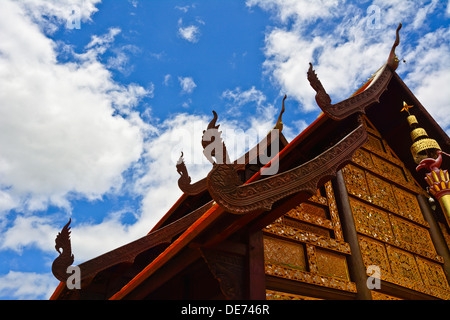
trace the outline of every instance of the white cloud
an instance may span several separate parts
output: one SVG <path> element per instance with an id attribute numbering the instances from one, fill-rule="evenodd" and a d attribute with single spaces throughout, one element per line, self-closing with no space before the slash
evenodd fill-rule
<path id="1" fill-rule="evenodd" d="M 298 24 L 315 21 L 318 19 L 332 16 L 334 11 L 337 10 L 339 5 L 343 1 L 333 0 L 318 0 L 314 1 L 304 0 L 247 0 L 246 4 L 250 7 L 257 5 L 268 11 L 274 11 L 277 17 L 282 23 L 286 23 L 289 19 L 293 19 Z"/>
<path id="2" fill-rule="evenodd" d="M 149 92 L 138 85 L 122 86 L 114 82 L 110 73 L 97 59 L 97 54 L 112 41 L 118 30 L 112 28 L 107 35 L 93 38 L 85 54 L 76 55 L 74 62 L 58 63 L 55 43 L 44 35 L 17 2 L 3 1 L 0 13 L 0 124 L 2 130 L 0 136 L 0 178 L 3 203 L 9 208 L 14 205 L 20 210 L 31 210 L 44 209 L 51 204 L 69 209 L 69 197 L 100 198 L 104 193 L 120 188 L 123 180 L 121 174 L 139 159 L 143 146 L 143 136 L 146 128 L 131 108 Z M 56 12 L 56 4 L 50 6 L 54 2 L 49 2 L 49 8 Z M 32 5 L 29 10 L 37 10 Z M 121 115 L 113 115 L 118 110 Z"/>
<path id="3" fill-rule="evenodd" d="M 195 8 L 196 7 L 195 4 L 190 4 L 192 5 L 180 6 L 175 6 L 175 9 L 179 10 L 185 13 L 187 13 L 191 8 Z"/>
<path id="4" fill-rule="evenodd" d="M 197 86 L 192 77 L 178 77 L 179 82 L 182 89 L 182 93 L 186 93 L 189 94 L 193 92 L 193 91 Z"/>
<path id="5" fill-rule="evenodd" d="M 440 5 L 438 1 L 399 1 L 377 0 L 367 2 L 373 10 L 367 11 L 352 4 L 341 1 L 331 1 L 257 0 L 248 0 L 246 4 L 250 7 L 258 6 L 272 14 L 277 20 L 278 26 L 267 29 L 264 50 L 266 57 L 264 64 L 266 72 L 277 86 L 289 96 L 299 101 L 302 111 L 306 112 L 318 110 L 314 97 L 315 93 L 310 86 L 306 77 L 309 62 L 313 63 L 315 69 L 322 83 L 334 102 L 341 101 L 349 96 L 373 73 L 386 61 L 395 36 L 395 29 L 399 22 L 412 21 L 404 24 L 401 34 L 401 45 L 396 49 L 399 57 L 406 57 L 406 61 L 415 60 L 412 56 L 425 58 L 440 53 L 440 66 L 435 61 L 428 66 L 429 72 L 423 73 L 420 67 L 414 63 L 402 64 L 397 72 L 411 72 L 417 76 L 410 75 L 406 78 L 417 80 L 410 88 L 428 105 L 434 105 L 431 99 L 432 82 L 444 81 L 448 70 L 444 61 L 449 61 L 447 50 L 448 45 L 442 39 L 439 46 L 436 42 L 429 52 L 418 52 L 408 41 L 409 33 L 413 33 L 420 38 L 424 38 L 424 24 L 438 9 Z M 444 96 L 438 101 L 443 101 L 447 96 L 444 89 L 437 94 Z M 441 120 L 440 124 L 447 127 L 447 121 Z M 409 56 L 402 53 L 410 51 Z M 431 75 L 423 78 L 423 74 Z M 437 110 L 437 106 L 430 109 Z"/>
<path id="6" fill-rule="evenodd" d="M 171 74 L 166 74 L 164 77 L 163 83 L 165 86 L 169 86 L 170 82 L 171 82 L 171 78 L 172 78 Z"/>
<path id="7" fill-rule="evenodd" d="M 198 42 L 199 33 L 199 29 L 197 26 L 191 25 L 190 26 L 184 27 L 180 27 L 179 30 L 179 35 L 184 39 L 188 41 L 193 43 Z"/>
<path id="8" fill-rule="evenodd" d="M 266 97 L 261 91 L 256 89 L 254 85 L 250 89 L 243 91 L 239 86 L 233 90 L 227 90 L 222 93 L 222 98 L 224 98 L 232 101 L 235 105 L 239 107 L 246 104 L 251 102 L 255 102 L 257 106 L 261 106 L 266 99 Z"/>
<path id="9" fill-rule="evenodd" d="M 121 32 L 121 28 L 110 28 L 108 33 L 103 35 L 99 36 L 96 35 L 92 36 L 91 41 L 87 44 L 85 48 L 88 49 L 95 47 L 98 47 L 102 49 L 106 49 L 106 47 L 104 46 L 111 44 L 114 40 L 117 35 Z"/>
<path id="10" fill-rule="evenodd" d="M 447 133 L 450 129 L 450 117 L 448 103 L 450 100 L 450 92 L 447 90 L 441 90 L 443 84 L 448 84 L 450 80 L 450 27 L 442 28 L 433 32 L 429 32 L 420 39 L 418 45 L 411 49 L 405 57 L 405 59 L 410 67 L 408 72 L 404 80 L 419 100 Z"/>
<path id="11" fill-rule="evenodd" d="M 62 25 L 69 25 L 73 23 L 81 28 L 81 22 L 86 22 L 91 20 L 91 16 L 97 11 L 96 5 L 102 1 L 100 0 L 48 0 L 44 1 L 28 0 L 19 0 L 14 1 L 26 11 L 26 14 L 39 24 L 40 28 L 49 33 L 52 33 L 58 29 Z"/>
<path id="12" fill-rule="evenodd" d="M 9 273 L 0 277 L 0 298 L 15 298 L 19 300 L 49 299 L 54 290 L 59 283 L 51 273 L 41 274 L 30 272 L 23 272 L 9 271 Z"/>
<path id="13" fill-rule="evenodd" d="M 51 225 L 52 220 L 48 217 L 26 216 L 17 216 L 12 226 L 0 235 L 0 244 L 1 242 L 0 250 L 9 249 L 20 253 L 26 247 L 34 247 L 44 251 L 57 253 L 54 250 L 54 242 L 56 235 L 60 230 L 59 230 Z"/>
<path id="14" fill-rule="evenodd" d="M 203 154 L 203 149 L 200 143 L 204 131 L 213 114 L 201 116 L 182 113 L 166 120 L 157 127 L 157 135 L 144 142 L 144 151 L 141 160 L 134 170 L 134 186 L 132 192 L 143 196 L 140 213 L 134 213 L 137 220 L 134 224 L 124 225 L 121 221 L 122 214 L 129 214 L 129 211 L 107 213 L 104 219 L 99 223 L 76 223 L 76 216 L 72 217 L 72 250 L 75 256 L 75 265 L 130 242 L 145 235 L 160 219 L 182 194 L 178 187 L 177 181 L 179 177 L 175 165 L 182 151 L 193 183 L 205 177 L 211 168 L 211 164 L 207 161 Z M 51 217 L 17 216 L 11 226 L 0 236 L 1 250 L 9 249 L 20 253 L 25 249 L 33 247 L 57 257 L 57 253 L 54 249 L 54 238 L 65 222 Z M 246 122 L 231 121 L 220 115 L 219 121 L 230 158 L 235 159 L 243 154 L 267 134 L 275 122 L 277 110 L 271 106 L 264 106 Z"/>
<path id="15" fill-rule="evenodd" d="M 200 31 L 199 27 L 194 25 L 183 26 L 183 22 L 181 18 L 178 21 L 179 28 L 178 29 L 178 35 L 182 38 L 192 43 L 195 43 L 199 41 Z M 201 24 L 204 24 L 203 20 Z"/>
<path id="16" fill-rule="evenodd" d="M 135 8 L 137 8 L 138 4 L 138 0 L 128 0 L 129 3 Z"/>

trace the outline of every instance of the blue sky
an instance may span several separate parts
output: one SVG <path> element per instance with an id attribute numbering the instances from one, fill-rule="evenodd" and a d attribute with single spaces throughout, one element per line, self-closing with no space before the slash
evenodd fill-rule
<path id="1" fill-rule="evenodd" d="M 72 244 L 76 265 L 145 235 L 179 197 L 175 164 L 182 150 L 193 181 L 204 177 L 211 167 L 203 157 L 200 143 L 202 131 L 211 118 L 212 110 L 217 111 L 231 157 L 236 158 L 257 142 L 275 123 L 284 94 L 288 95 L 284 117 L 284 134 L 290 141 L 318 116 L 319 111 L 306 78 L 307 65 L 311 61 L 334 103 L 350 95 L 386 61 L 399 22 L 403 23 L 397 55 L 406 61 L 396 71 L 444 129 L 450 133 L 450 27 L 450 4 L 444 1 L 242 0 L 175 1 L 169 0 L 0 0 L 0 299 L 48 299 L 58 283 L 51 273 L 51 264 L 58 254 L 54 249 L 54 237 L 68 220 L 72 218 Z"/>

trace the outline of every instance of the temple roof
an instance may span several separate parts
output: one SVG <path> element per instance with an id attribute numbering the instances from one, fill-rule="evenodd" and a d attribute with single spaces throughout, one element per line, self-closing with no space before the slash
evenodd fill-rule
<path id="1" fill-rule="evenodd" d="M 323 113 L 294 139 L 288 143 L 282 134 L 277 137 L 281 148 L 271 161 L 279 161 L 278 177 L 293 172 L 303 166 L 312 165 L 341 144 L 357 132 L 360 114 L 365 114 L 381 134 L 395 153 L 412 173 L 417 182 L 426 187 L 423 177 L 414 170 L 416 165 L 410 154 L 408 123 L 401 112 L 403 100 L 415 105 L 415 114 L 429 135 L 438 141 L 443 150 L 450 150 L 450 139 L 412 93 L 395 71 L 398 64 L 395 55 L 395 49 L 399 41 L 398 32 L 401 26 L 397 30 L 397 37 L 387 62 L 372 75 L 366 83 L 347 99 L 333 105 L 311 66 L 307 76 L 316 93 L 316 100 Z M 213 200 L 210 188 L 194 195 L 183 194 L 172 207 L 145 237 L 82 264 L 89 272 L 82 274 L 88 284 L 95 277 L 103 271 L 115 268 L 124 263 L 129 266 L 141 255 L 147 255 L 151 257 L 141 263 L 144 267 L 131 273 L 130 279 L 121 282 L 108 298 L 115 299 L 133 298 L 133 291 L 143 284 L 148 284 L 162 267 L 173 266 L 177 257 L 197 246 L 208 248 L 219 245 L 241 230 L 255 228 L 261 228 L 283 214 L 291 204 L 307 200 L 310 194 L 302 192 L 288 193 L 278 200 L 274 200 L 269 211 L 257 209 L 241 215 L 232 213 L 221 204 Z M 263 170 L 270 165 L 251 167 L 249 160 L 250 151 L 246 154 L 245 163 L 241 168 L 240 176 L 243 186 L 266 180 Z M 350 153 L 347 157 L 319 175 L 310 189 L 314 188 L 332 178 L 334 172 L 345 164 Z M 51 299 L 61 298 L 68 293 L 65 285 L 61 282 Z M 361 141 L 356 140 L 348 146 L 360 147 Z"/>

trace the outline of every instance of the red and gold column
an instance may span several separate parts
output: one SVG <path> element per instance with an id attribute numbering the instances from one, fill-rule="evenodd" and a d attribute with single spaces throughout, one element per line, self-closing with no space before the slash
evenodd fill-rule
<path id="1" fill-rule="evenodd" d="M 444 170 L 438 167 L 430 167 L 425 158 L 419 165 L 416 169 L 426 168 L 430 171 L 426 175 L 425 179 L 429 186 L 428 192 L 439 202 L 444 213 L 448 224 L 450 227 L 450 182 L 448 170 Z M 443 157 L 441 151 L 436 162 L 442 162 L 438 160 Z"/>
<path id="2" fill-rule="evenodd" d="M 426 169 L 428 171 L 425 175 L 425 179 L 428 185 L 428 193 L 439 202 L 449 226 L 450 228 L 450 182 L 448 170 L 441 169 L 442 159 L 442 154 L 449 155 L 442 151 L 436 140 L 429 138 L 427 133 L 424 129 L 420 127 L 416 117 L 410 114 L 409 109 L 413 107 L 412 105 L 408 105 L 404 102 L 402 111 L 406 111 L 408 114 L 408 122 L 411 128 L 411 138 L 413 142 L 411 149 L 411 153 L 417 165 L 416 170 Z"/>

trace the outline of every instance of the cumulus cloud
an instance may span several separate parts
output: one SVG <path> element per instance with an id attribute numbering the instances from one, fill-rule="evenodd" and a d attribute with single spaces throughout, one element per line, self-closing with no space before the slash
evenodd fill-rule
<path id="1" fill-rule="evenodd" d="M 53 33 L 62 25 L 64 25 L 70 29 L 74 27 L 80 28 L 82 22 L 86 22 L 91 20 L 91 15 L 92 15 L 99 10 L 95 6 L 102 1 L 100 0 L 48 0 L 44 1 L 26 0 L 17 0 L 16 3 L 23 8 L 27 15 L 32 18 L 34 22 L 37 22 L 40 28 L 47 33 Z"/>
<path id="2" fill-rule="evenodd" d="M 450 55 L 448 47 L 448 27 L 430 33 L 424 26 L 424 22 L 438 12 L 445 10 L 445 4 L 441 1 L 397 1 L 379 0 L 367 1 L 362 5 L 351 4 L 336 0 L 309 1 L 287 0 L 247 0 L 248 7 L 257 6 L 271 13 L 275 20 L 275 25 L 266 32 L 264 52 L 266 56 L 264 64 L 266 73 L 281 90 L 300 102 L 301 112 L 319 111 L 314 99 L 315 93 L 309 85 L 306 76 L 309 61 L 313 63 L 316 71 L 322 83 L 334 102 L 340 101 L 348 97 L 378 69 L 385 62 L 395 38 L 395 29 L 399 22 L 404 22 L 401 34 L 401 44 L 397 49 L 398 57 L 406 57 L 407 65 L 401 64 L 398 71 L 411 89 L 436 118 L 444 129 L 450 127 L 450 119 L 444 114 L 442 106 L 450 98 L 447 90 L 438 90 L 439 84 L 448 81 Z M 407 40 L 411 34 L 420 39 L 417 44 Z"/>
<path id="3" fill-rule="evenodd" d="M 413 48 L 405 55 L 405 59 L 411 67 L 404 80 L 419 100 L 442 127 L 448 132 L 450 131 L 450 116 L 448 112 L 448 103 L 450 100 L 450 92 L 447 90 L 440 90 L 443 84 L 449 83 L 450 79 L 450 28 L 442 28 L 433 32 L 429 32 L 420 39 L 418 45 Z"/>
<path id="4" fill-rule="evenodd" d="M 6 208 L 14 206 L 20 210 L 32 210 L 45 209 L 49 204 L 69 208 L 69 197 L 85 197 L 89 199 L 97 199 L 105 193 L 120 188 L 122 181 L 122 172 L 139 159 L 143 146 L 143 132 L 146 128 L 131 109 L 148 91 L 137 85 L 123 86 L 114 82 L 110 73 L 98 60 L 97 56 L 120 30 L 111 29 L 107 35 L 92 38 L 85 54 L 78 55 L 72 62 L 58 63 L 55 43 L 44 35 L 22 7 L 25 3 L 3 1 L 0 16 L 0 126 L 2 130 L 0 137 L 0 186 L 3 197 L 1 202 Z M 56 4 L 48 9 L 57 12 Z M 36 9 L 30 4 L 31 11 Z"/>
<path id="5" fill-rule="evenodd" d="M 40 274 L 32 272 L 23 272 L 9 271 L 9 273 L 0 277 L 0 298 L 15 298 L 19 300 L 49 299 L 54 290 L 59 283 L 51 273 Z"/>
<path id="6" fill-rule="evenodd" d="M 286 23 L 289 19 L 293 19 L 298 24 L 315 21 L 320 18 L 328 17 L 333 15 L 333 11 L 337 9 L 341 1 L 335 0 L 319 0 L 315 1 L 303 0 L 249 0 L 245 3 L 250 7 L 257 5 L 264 9 L 264 10 L 273 11 L 277 17 L 282 23 Z"/>
<path id="7" fill-rule="evenodd" d="M 183 26 L 183 22 L 181 18 L 180 18 L 178 22 L 179 27 L 178 30 L 178 35 L 182 38 L 188 41 L 188 42 L 195 43 L 199 41 L 200 31 L 199 27 L 195 25 L 193 25 Z"/>
<path id="8" fill-rule="evenodd" d="M 189 94 L 193 92 L 193 91 L 197 86 L 192 77 L 178 77 L 179 82 L 183 93 Z"/>
<path id="9" fill-rule="evenodd" d="M 232 103 L 240 107 L 241 106 L 251 102 L 255 102 L 257 106 L 261 106 L 264 101 L 266 100 L 266 96 L 261 91 L 256 89 L 254 85 L 250 89 L 243 91 L 239 86 L 233 90 L 228 89 L 222 93 L 222 98 L 224 98 L 232 101 Z"/>

